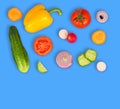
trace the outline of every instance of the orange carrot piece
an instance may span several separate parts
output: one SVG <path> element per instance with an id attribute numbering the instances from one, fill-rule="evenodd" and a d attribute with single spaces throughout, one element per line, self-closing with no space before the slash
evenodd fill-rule
<path id="1" fill-rule="evenodd" d="M 106 33 L 104 31 L 100 30 L 97 31 L 92 34 L 92 39 L 93 43 L 98 44 L 104 44 L 106 40 Z"/>
<path id="2" fill-rule="evenodd" d="M 8 18 L 12 21 L 17 21 L 21 19 L 22 17 L 22 12 L 17 8 L 11 8 L 10 10 L 9 8 L 8 14 Z"/>

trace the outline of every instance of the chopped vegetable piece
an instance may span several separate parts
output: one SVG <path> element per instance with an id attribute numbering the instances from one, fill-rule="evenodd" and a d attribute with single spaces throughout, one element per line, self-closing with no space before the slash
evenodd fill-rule
<path id="1" fill-rule="evenodd" d="M 46 36 L 42 36 L 37 38 L 36 39 L 34 42 L 34 50 L 38 55 L 42 56 L 46 55 L 51 52 L 52 48 L 53 48 L 53 44 L 50 38 Z"/>
<path id="2" fill-rule="evenodd" d="M 84 55 L 85 54 L 81 54 L 78 58 L 78 61 L 79 65 L 84 67 L 85 66 L 89 65 L 91 62 L 87 59 L 86 58 Z"/>
<path id="3" fill-rule="evenodd" d="M 56 60 L 57 65 L 62 68 L 67 68 L 71 66 L 72 64 L 72 55 L 69 53 L 65 51 L 61 52 L 57 55 Z"/>
<path id="4" fill-rule="evenodd" d="M 93 43 L 98 44 L 104 44 L 106 40 L 106 33 L 104 31 L 100 30 L 96 31 L 92 34 L 92 39 Z"/>
<path id="5" fill-rule="evenodd" d="M 12 21 L 17 21 L 21 19 L 22 17 L 22 12 L 17 8 L 11 8 L 10 10 L 9 8 L 8 14 L 8 18 Z"/>
<path id="6" fill-rule="evenodd" d="M 69 32 L 65 29 L 61 29 L 59 32 L 59 37 L 62 39 L 67 39 L 68 33 Z"/>
<path id="7" fill-rule="evenodd" d="M 106 71 L 107 66 L 105 62 L 100 61 L 100 62 L 97 63 L 96 67 L 99 72 L 103 72 Z"/>
<path id="8" fill-rule="evenodd" d="M 96 15 L 97 21 L 101 23 L 105 23 L 108 19 L 108 14 L 104 11 L 98 11 Z"/>
<path id="9" fill-rule="evenodd" d="M 48 71 L 44 65 L 40 62 L 38 62 L 37 67 L 37 68 L 40 73 L 44 73 Z"/>
<path id="10" fill-rule="evenodd" d="M 95 50 L 89 49 L 85 52 L 85 57 L 92 62 L 94 62 L 95 61 L 97 56 L 97 52 Z"/>

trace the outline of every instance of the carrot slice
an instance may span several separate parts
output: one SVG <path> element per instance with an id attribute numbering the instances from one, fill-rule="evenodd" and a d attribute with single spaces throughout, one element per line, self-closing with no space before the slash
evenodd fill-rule
<path id="1" fill-rule="evenodd" d="M 9 8 L 8 14 L 8 18 L 12 21 L 17 21 L 21 19 L 22 17 L 22 12 L 17 8 L 11 8 L 10 10 Z"/>
<path id="2" fill-rule="evenodd" d="M 92 34 L 92 39 L 93 43 L 98 44 L 104 44 L 106 40 L 106 33 L 104 31 L 100 30 L 96 31 Z"/>

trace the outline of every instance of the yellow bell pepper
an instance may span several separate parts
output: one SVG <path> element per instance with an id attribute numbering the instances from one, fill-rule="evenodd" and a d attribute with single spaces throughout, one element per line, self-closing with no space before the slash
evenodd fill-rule
<path id="1" fill-rule="evenodd" d="M 54 8 L 48 11 L 44 8 L 46 7 L 41 4 L 39 4 L 35 6 L 29 11 L 28 12 L 25 17 L 24 20 L 24 26 L 26 31 L 32 33 L 33 33 L 37 32 L 51 25 L 53 21 L 53 19 L 50 14 L 50 13 L 57 12 L 58 12 L 59 15 L 62 15 L 62 11 L 60 9 L 56 8 Z"/>

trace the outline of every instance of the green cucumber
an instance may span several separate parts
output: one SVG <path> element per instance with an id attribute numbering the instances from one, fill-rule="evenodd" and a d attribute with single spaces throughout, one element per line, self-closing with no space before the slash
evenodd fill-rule
<path id="1" fill-rule="evenodd" d="M 78 62 L 80 66 L 86 66 L 90 64 L 91 62 L 87 59 L 86 58 L 84 54 L 81 54 L 78 58 Z"/>
<path id="2" fill-rule="evenodd" d="M 88 49 L 85 53 L 85 57 L 92 62 L 94 62 L 95 61 L 97 56 L 97 52 L 96 51 L 92 49 Z"/>
<path id="3" fill-rule="evenodd" d="M 37 68 L 40 73 L 46 73 L 48 71 L 45 67 L 41 62 L 38 62 L 37 64 Z"/>
<path id="4" fill-rule="evenodd" d="M 21 41 L 20 36 L 16 27 L 15 26 L 11 26 L 9 30 L 9 36 L 11 47 L 13 57 L 17 67 L 18 68 L 20 72 L 24 73 L 28 72 L 28 71 L 30 67 L 30 63 L 29 58 L 27 52 L 24 47 Z"/>

